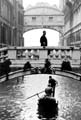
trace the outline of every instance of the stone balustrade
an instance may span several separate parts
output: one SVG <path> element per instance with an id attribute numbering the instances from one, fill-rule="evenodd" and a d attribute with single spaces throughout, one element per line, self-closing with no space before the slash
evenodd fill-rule
<path id="1" fill-rule="evenodd" d="M 62 63 L 63 60 L 67 58 L 70 62 L 73 68 L 74 67 L 80 67 L 80 50 L 79 48 L 75 48 L 65 47 L 67 48 L 61 47 L 45 47 L 47 48 L 39 47 L 11 47 L 9 48 L 8 49 L 8 58 L 11 59 L 14 66 L 17 65 L 15 66 L 19 65 L 18 66 L 20 65 L 21 67 L 28 61 L 34 65 L 34 67 L 36 67 L 40 65 L 41 66 L 43 65 L 46 58 L 49 58 L 54 68 L 55 67 L 60 67 Z"/>
<path id="2" fill-rule="evenodd" d="M 17 67 L 17 66 L 19 67 L 23 67 L 23 66 L 27 61 L 31 61 L 30 62 L 34 67 L 43 66 L 46 58 L 49 58 L 51 62 L 53 67 L 60 67 L 62 63 L 63 60 L 67 58 L 70 62 L 72 67 L 80 67 L 80 50 L 79 48 L 75 48 L 65 47 L 67 48 L 61 47 L 45 47 L 47 48 L 39 47 L 8 47 L 10 48 L 4 47 L 6 48 L 1 48 L 0 51 L 0 62 L 2 62 L 7 58 L 9 58 L 12 62 L 12 66 Z"/>

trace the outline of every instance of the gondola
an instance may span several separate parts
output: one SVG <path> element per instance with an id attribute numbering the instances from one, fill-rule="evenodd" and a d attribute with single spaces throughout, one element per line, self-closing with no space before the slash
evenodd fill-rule
<path id="1" fill-rule="evenodd" d="M 55 97 L 52 96 L 52 91 L 50 90 L 53 90 L 49 87 L 45 89 L 45 95 L 38 99 L 38 118 L 42 120 L 56 120 L 56 119 L 58 115 L 58 102 L 55 98 Z"/>

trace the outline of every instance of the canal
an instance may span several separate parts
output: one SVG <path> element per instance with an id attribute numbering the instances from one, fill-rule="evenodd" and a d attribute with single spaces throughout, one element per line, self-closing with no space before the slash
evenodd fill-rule
<path id="1" fill-rule="evenodd" d="M 39 120 L 37 112 L 38 95 L 33 97 L 29 99 L 26 99 L 29 97 L 44 90 L 47 87 L 49 75 L 39 74 L 40 75 L 36 74 L 38 75 L 31 75 L 25 76 L 23 80 L 22 81 L 20 77 L 18 83 L 16 79 L 1 83 L 0 86 L 0 120 Z M 81 82 L 79 81 L 64 77 L 53 75 L 52 76 L 58 81 L 58 85 L 56 88 L 55 97 L 58 101 L 59 103 L 58 108 L 59 106 L 59 112 L 57 120 L 81 120 Z M 45 93 L 43 93 L 39 95 L 39 98 L 40 97 Z"/>

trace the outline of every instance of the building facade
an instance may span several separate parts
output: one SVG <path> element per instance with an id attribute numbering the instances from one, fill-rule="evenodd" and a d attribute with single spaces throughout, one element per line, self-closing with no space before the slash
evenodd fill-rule
<path id="1" fill-rule="evenodd" d="M 61 7 L 64 12 L 65 18 L 64 17 L 65 21 L 64 34 L 64 40 L 62 41 L 62 45 L 69 46 L 74 46 L 81 47 L 81 1 L 79 0 L 64 0 L 66 1 L 61 0 L 64 2 L 62 6 L 64 7 Z"/>
<path id="2" fill-rule="evenodd" d="M 23 10 L 23 0 L 16 0 L 17 2 L 16 2 L 17 4 L 16 4 L 16 11 L 15 11 L 16 12 L 16 31 L 17 31 L 17 41 L 16 41 L 16 44 L 17 46 L 23 46 L 24 45 L 24 38 L 23 38 L 23 25 L 24 25 L 24 10 Z M 16 12 L 17 11 L 17 12 Z"/>
<path id="3" fill-rule="evenodd" d="M 65 0 L 59 0 L 59 7 L 62 11 L 64 8 L 65 4 Z"/>
<path id="4" fill-rule="evenodd" d="M 23 39 L 23 21 L 22 19 L 22 23 L 17 22 L 19 21 L 19 19 L 17 15 L 19 10 L 19 8 L 16 6 L 20 6 L 20 3 L 18 1 L 14 0 L 0 0 L 0 44 L 1 48 L 3 46 L 16 46 L 20 45 L 21 46 L 23 45 L 20 38 L 20 40 L 17 39 L 20 37 L 18 31 L 19 29 L 19 31 L 21 30 L 19 26 L 17 26 L 21 24 L 22 28 L 22 34 L 21 38 Z M 23 15 L 23 8 L 24 7 L 20 8 L 22 11 L 22 17 Z"/>

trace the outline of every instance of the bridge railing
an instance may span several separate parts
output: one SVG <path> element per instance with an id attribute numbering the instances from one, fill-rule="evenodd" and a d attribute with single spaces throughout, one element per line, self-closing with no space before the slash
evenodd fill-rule
<path id="1" fill-rule="evenodd" d="M 76 80 L 81 81 L 81 74 L 69 71 L 62 71 L 59 69 L 54 69 L 54 72 L 50 73 L 54 75 L 54 74 L 60 76 L 66 77 Z M 22 77 L 22 80 L 24 76 L 36 74 L 42 74 L 40 73 L 33 73 L 35 72 L 31 73 L 33 72 L 29 70 L 24 72 L 22 71 L 24 70 L 20 70 L 13 72 L 9 73 L 9 80 L 14 80 L 12 79 Z M 4 81 L 6 81 L 6 75 L 2 75 L 4 76 L 0 76 L 0 83 Z M 33 69 L 34 69 L 34 68 L 33 67 Z"/>
<path id="2" fill-rule="evenodd" d="M 10 47 L 12 48 L 8 48 L 8 58 L 10 58 L 11 59 L 14 66 L 21 66 L 21 67 L 28 61 L 30 61 L 31 64 L 35 66 L 33 67 L 36 67 L 40 65 L 41 66 L 43 66 L 46 58 L 49 58 L 54 68 L 55 67 L 60 67 L 62 63 L 62 62 L 66 57 L 70 62 L 72 67 L 80 67 L 80 50 L 79 48 L 75 48 L 65 47 L 67 48 L 61 47 L 48 47 L 44 48 L 40 47 Z"/>

